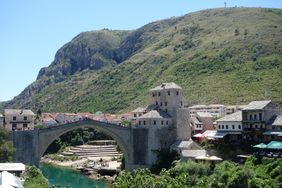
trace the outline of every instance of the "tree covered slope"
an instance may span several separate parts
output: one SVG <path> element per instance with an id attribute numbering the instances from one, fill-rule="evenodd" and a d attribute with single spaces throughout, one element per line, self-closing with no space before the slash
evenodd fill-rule
<path id="1" fill-rule="evenodd" d="M 131 31 L 114 31 L 105 29 L 100 31 L 86 32 L 80 34 L 58 51 L 51 65 L 41 70 L 36 81 L 30 85 L 19 95 L 12 100 L 5 103 L 5 107 L 23 107 L 35 109 L 40 108 L 45 111 L 89 111 L 94 112 L 98 110 L 113 112 L 130 109 L 147 104 L 147 93 L 149 89 L 163 82 L 174 82 L 183 87 L 187 104 L 212 103 L 235 104 L 247 103 L 252 100 L 257 100 L 269 98 L 278 103 L 282 104 L 282 10 L 278 9 L 250 8 L 228 8 L 226 9 L 210 9 L 188 14 L 181 17 L 175 17 L 150 23 L 138 29 Z"/>

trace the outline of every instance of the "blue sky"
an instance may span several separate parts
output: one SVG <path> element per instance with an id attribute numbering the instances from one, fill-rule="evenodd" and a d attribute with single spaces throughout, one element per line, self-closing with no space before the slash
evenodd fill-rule
<path id="1" fill-rule="evenodd" d="M 147 23 L 158 20 L 175 16 L 180 16 L 192 12 L 208 8 L 223 7 L 225 0 L 143 0 L 139 1 L 135 0 L 79 0 L 50 0 L 46 1 L 42 0 L 0 0 L 0 72 L 1 78 L 0 101 L 8 100 L 19 94 L 25 87 L 35 81 L 40 68 L 47 66 L 53 61 L 56 51 L 62 46 L 82 31 L 97 30 L 104 28 L 125 30 L 138 28 Z M 226 0 L 228 6 L 265 7 L 271 7 L 282 8 L 282 0 Z"/>

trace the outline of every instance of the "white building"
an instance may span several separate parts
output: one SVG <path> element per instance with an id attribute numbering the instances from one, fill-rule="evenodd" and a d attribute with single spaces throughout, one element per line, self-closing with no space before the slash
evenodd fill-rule
<path id="1" fill-rule="evenodd" d="M 4 171 L 0 173 L 0 188 L 24 188 L 23 185 L 23 181 L 18 177 L 17 177 L 14 175 L 6 171 Z"/>
<path id="2" fill-rule="evenodd" d="M 24 164 L 22 163 L 0 163 L 0 172 L 6 171 L 15 175 L 19 177 L 21 177 L 21 176 L 24 172 L 26 168 Z"/>
<path id="3" fill-rule="evenodd" d="M 34 129 L 34 118 L 35 114 L 30 110 L 26 109 L 6 109 L 4 110 L 5 120 L 5 129 L 9 131 L 20 130 L 30 130 Z"/>
<path id="4" fill-rule="evenodd" d="M 239 111 L 232 114 L 228 115 L 227 115 L 224 117 L 217 120 L 216 121 L 216 125 L 217 135 L 222 135 L 220 136 L 224 137 L 228 134 L 230 138 L 228 139 L 233 140 L 237 140 L 242 138 L 242 133 L 243 129 L 242 122 L 242 111 Z"/>
<path id="5" fill-rule="evenodd" d="M 198 112 L 205 112 L 209 113 L 214 117 L 216 118 L 225 116 L 226 114 L 226 106 L 219 104 L 213 104 L 209 105 L 196 105 L 189 107 L 190 115 L 193 116 Z"/>

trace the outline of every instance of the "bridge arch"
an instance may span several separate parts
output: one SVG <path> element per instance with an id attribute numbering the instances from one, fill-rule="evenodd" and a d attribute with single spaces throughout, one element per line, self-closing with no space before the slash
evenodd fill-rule
<path id="1" fill-rule="evenodd" d="M 97 121 L 91 120 L 85 120 L 83 121 L 77 122 L 46 128 L 40 129 L 39 132 L 39 137 L 38 154 L 39 159 L 41 158 L 47 149 L 51 144 L 53 142 L 58 138 L 64 134 L 73 130 L 81 128 L 93 128 L 102 132 L 112 137 L 117 143 L 120 147 L 123 153 L 125 159 L 125 163 L 129 163 L 133 161 L 132 156 L 132 151 L 133 149 L 131 145 L 130 128 L 120 126 L 112 124 Z"/>

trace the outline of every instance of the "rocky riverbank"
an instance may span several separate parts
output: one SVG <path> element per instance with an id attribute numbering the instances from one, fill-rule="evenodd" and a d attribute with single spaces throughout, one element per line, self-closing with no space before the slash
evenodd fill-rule
<path id="1" fill-rule="evenodd" d="M 92 179 L 97 180 L 102 180 L 112 183 L 115 179 L 116 175 L 120 169 L 122 156 L 116 149 L 116 145 L 82 145 L 80 146 L 70 147 L 65 149 L 61 154 L 53 154 L 45 155 L 41 160 L 41 162 L 50 164 L 62 167 L 70 168 L 74 170 L 78 171 L 84 175 L 85 175 Z"/>

